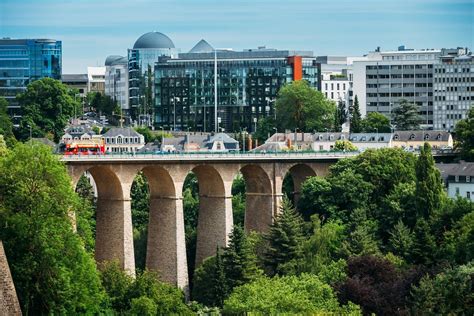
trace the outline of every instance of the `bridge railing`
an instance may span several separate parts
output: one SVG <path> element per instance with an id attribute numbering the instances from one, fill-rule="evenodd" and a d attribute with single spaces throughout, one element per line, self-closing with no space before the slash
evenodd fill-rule
<path id="1" fill-rule="evenodd" d="M 65 155 L 61 158 L 64 160 L 121 160 L 126 159 L 149 160 L 171 160 L 173 159 L 182 160 L 187 158 L 191 160 L 216 159 L 222 158 L 223 159 L 254 158 L 261 159 L 265 158 L 269 159 L 307 157 L 333 158 L 350 157 L 357 155 L 359 151 L 285 151 L 281 152 L 199 152 L 170 152 L 156 153 L 152 152 L 148 153 L 116 153 L 101 155 Z"/>

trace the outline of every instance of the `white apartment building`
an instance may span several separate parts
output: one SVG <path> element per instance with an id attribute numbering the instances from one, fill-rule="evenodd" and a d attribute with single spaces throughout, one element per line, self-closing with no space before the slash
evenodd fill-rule
<path id="1" fill-rule="evenodd" d="M 128 78 L 129 80 L 128 71 L 128 62 L 127 57 L 114 55 L 106 57 L 105 66 L 105 94 L 109 96 L 117 102 L 123 111 L 124 114 L 129 115 L 129 91 Z"/>
<path id="2" fill-rule="evenodd" d="M 88 91 L 91 92 L 97 92 L 104 93 L 105 91 L 105 74 L 106 68 L 104 67 L 87 67 L 88 85 Z"/>
<path id="3" fill-rule="evenodd" d="M 368 54 L 365 60 L 358 60 L 353 62 L 353 95 L 358 97 L 361 113 L 364 117 L 369 112 L 379 112 L 390 117 L 392 112 L 399 104 L 400 100 L 405 99 L 418 105 L 420 114 L 422 118 L 422 128 L 433 128 L 433 65 L 438 63 L 441 55 L 441 50 L 435 49 L 413 50 L 400 46 L 397 51 L 381 51 L 380 48 Z"/>

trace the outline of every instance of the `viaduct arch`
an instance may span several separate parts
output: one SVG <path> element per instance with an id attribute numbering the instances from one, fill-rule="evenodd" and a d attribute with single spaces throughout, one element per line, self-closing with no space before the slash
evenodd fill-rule
<path id="1" fill-rule="evenodd" d="M 278 212 L 282 198 L 283 179 L 287 173 L 292 176 L 294 184 L 295 201 L 298 197 L 302 182 L 309 176 L 326 176 L 330 165 L 336 161 L 232 161 L 175 161 L 171 160 L 153 161 L 134 159 L 111 160 L 103 159 L 65 159 L 74 186 L 87 170 L 96 182 L 98 196 L 97 203 L 96 249 L 95 256 L 97 262 L 118 260 L 122 268 L 133 276 L 135 272 L 130 190 L 135 177 L 139 172 L 143 172 L 148 181 L 150 193 L 149 218 L 147 242 L 146 267 L 151 270 L 158 271 L 162 280 L 188 291 L 188 277 L 184 225 L 182 190 L 185 178 L 191 172 L 195 173 L 198 179 L 200 204 L 198 218 L 196 253 L 196 267 L 206 258 L 215 254 L 216 247 L 226 247 L 233 226 L 231 189 L 233 181 L 240 171 L 245 181 L 246 191 L 246 206 L 244 226 L 246 231 L 266 232 Z"/>

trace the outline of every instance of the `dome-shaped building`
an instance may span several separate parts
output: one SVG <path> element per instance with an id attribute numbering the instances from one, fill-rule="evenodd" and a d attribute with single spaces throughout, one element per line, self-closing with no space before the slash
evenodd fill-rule
<path id="1" fill-rule="evenodd" d="M 145 104 L 144 96 L 147 95 L 148 78 L 153 75 L 155 63 L 158 62 L 160 57 L 178 58 L 179 49 L 175 48 L 173 41 L 166 35 L 160 32 L 153 31 L 141 35 L 135 42 L 132 49 L 128 50 L 129 87 L 129 104 L 132 110 L 132 115 L 136 118 L 133 109 Z M 153 95 L 154 87 L 151 87 Z M 153 105 L 146 105 L 151 107 Z"/>
<path id="2" fill-rule="evenodd" d="M 175 48 L 174 44 L 170 38 L 164 34 L 159 32 L 148 32 L 139 37 L 134 44 L 133 49 L 168 49 Z"/>

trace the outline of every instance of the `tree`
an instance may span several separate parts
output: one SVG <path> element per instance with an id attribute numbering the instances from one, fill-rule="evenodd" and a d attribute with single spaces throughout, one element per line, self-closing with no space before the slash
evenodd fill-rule
<path id="1" fill-rule="evenodd" d="M 108 95 L 105 95 L 99 92 L 91 92 L 86 96 L 89 100 L 90 107 L 91 107 L 98 113 L 102 115 L 110 116 L 114 113 L 117 114 L 120 112 L 118 108 L 118 103 Z"/>
<path id="2" fill-rule="evenodd" d="M 460 149 L 462 158 L 468 161 L 474 161 L 474 107 L 471 106 L 469 110 L 465 119 L 458 121 L 455 128 L 455 133 L 457 141 L 456 146 Z"/>
<path id="3" fill-rule="evenodd" d="M 346 109 L 346 105 L 344 101 L 339 99 L 335 113 L 335 117 L 334 128 L 335 131 L 341 131 L 342 127 L 343 124 L 347 122 L 348 113 Z"/>
<path id="4" fill-rule="evenodd" d="M 412 314 L 435 315 L 474 315 L 474 262 L 471 263 L 453 268 L 449 268 L 442 272 L 432 277 L 426 276 L 420 281 L 419 285 L 413 288 L 411 300 L 413 305 L 412 310 Z"/>
<path id="5" fill-rule="evenodd" d="M 328 214 L 327 210 L 331 205 L 331 193 L 332 189 L 331 185 L 327 179 L 320 177 L 310 177 L 304 181 L 301 187 L 301 193 L 300 198 L 298 202 L 298 209 L 301 213 L 305 221 L 309 221 L 312 214 L 318 214 L 323 216 Z"/>
<path id="6" fill-rule="evenodd" d="M 262 277 L 255 281 L 237 288 L 225 302 L 223 312 L 230 314 L 313 314 L 321 315 L 325 314 L 344 315 L 360 315 L 360 309 L 355 305 L 351 303 L 347 305 L 341 306 L 337 300 L 331 287 L 323 282 L 316 276 L 309 274 L 303 274 L 299 277 L 293 276 L 276 277 L 270 278 Z"/>
<path id="7" fill-rule="evenodd" d="M 320 131 L 332 128 L 334 120 L 334 115 L 336 108 L 335 104 L 331 101 L 326 99 L 323 94 L 310 86 L 309 83 L 303 80 L 298 80 L 286 85 L 280 88 L 276 101 L 277 121 L 278 129 L 283 130 L 288 129 L 293 130 L 297 128 L 301 131 L 311 132 L 315 130 Z"/>
<path id="8" fill-rule="evenodd" d="M 416 202 L 417 210 L 421 216 L 427 218 L 440 208 L 444 191 L 439 169 L 435 165 L 433 157 L 431 153 L 431 146 L 426 142 L 423 147 L 420 148 L 420 154 L 417 159 L 415 168 L 416 170 Z"/>
<path id="9" fill-rule="evenodd" d="M 0 135 L 3 135 L 5 141 L 9 147 L 12 146 L 15 140 L 15 137 L 13 133 L 13 125 L 9 116 L 7 112 L 7 109 L 8 103 L 6 99 L 2 97 L 0 97 Z"/>
<path id="10" fill-rule="evenodd" d="M 70 216 L 71 211 L 78 213 L 81 204 L 71 185 L 65 166 L 51 152 L 49 147 L 34 142 L 28 145 L 19 143 L 5 156 L 0 158 L 0 228 L 0 237 L 3 241 L 22 309 L 25 314 L 98 314 L 104 305 L 105 297 L 92 255 L 86 251 L 80 236 L 73 232 Z"/>
<path id="11" fill-rule="evenodd" d="M 230 292 L 236 287 L 249 282 L 260 276 L 262 272 L 257 265 L 257 258 L 250 243 L 244 233 L 243 228 L 237 225 L 233 229 L 229 237 L 229 245 L 224 250 L 222 257 L 223 264 L 226 283 L 226 289 Z"/>
<path id="12" fill-rule="evenodd" d="M 350 132 L 353 133 L 359 133 L 362 131 L 361 120 L 362 120 L 360 110 L 359 103 L 357 95 L 356 95 L 354 100 L 354 104 L 350 110 Z"/>
<path id="13" fill-rule="evenodd" d="M 360 305 L 365 315 L 369 315 L 373 313 L 379 315 L 404 315 L 408 313 L 407 307 L 411 284 L 415 283 L 417 279 L 421 277 L 419 271 L 415 270 L 409 270 L 405 272 L 399 272 L 391 262 L 386 259 L 372 256 L 353 257 L 348 262 L 348 278 L 336 287 L 339 299 L 341 303 L 351 302 Z"/>
<path id="14" fill-rule="evenodd" d="M 392 119 L 397 130 L 417 130 L 420 128 L 421 118 L 418 112 L 419 110 L 418 105 L 411 103 L 404 99 L 400 100 L 400 105 L 393 110 L 393 117 Z"/>
<path id="15" fill-rule="evenodd" d="M 336 140 L 334 148 L 335 150 L 344 151 L 357 151 L 357 147 L 354 145 L 348 140 Z"/>
<path id="16" fill-rule="evenodd" d="M 200 303 L 210 307 L 222 307 L 224 300 L 229 293 L 227 286 L 224 268 L 224 264 L 222 258 L 221 251 L 217 248 L 216 256 L 210 257 L 204 260 L 204 261 L 196 270 L 194 274 L 194 283 L 192 295 L 192 298 Z"/>
<path id="17" fill-rule="evenodd" d="M 428 221 L 423 218 L 424 217 L 419 217 L 414 228 L 414 240 L 412 248 L 410 252 L 410 258 L 412 263 L 418 264 L 431 265 L 434 263 L 437 247 L 435 238 L 432 234 Z"/>
<path id="18" fill-rule="evenodd" d="M 275 119 L 271 116 L 270 116 L 259 119 L 257 125 L 257 131 L 254 133 L 253 138 L 257 140 L 258 140 L 259 144 L 263 144 L 274 132 L 275 134 L 276 124 Z"/>
<path id="19" fill-rule="evenodd" d="M 378 132 L 379 133 L 390 133 L 391 131 L 391 127 L 389 118 L 382 114 L 377 112 L 372 112 L 367 114 L 367 115 L 361 122 L 362 131 L 368 133 Z"/>
<path id="20" fill-rule="evenodd" d="M 389 247 L 395 255 L 398 255 L 405 259 L 409 257 L 412 246 L 414 242 L 414 238 L 413 234 L 408 227 L 404 225 L 403 220 L 402 222 L 401 218 L 390 233 Z"/>
<path id="21" fill-rule="evenodd" d="M 302 251 L 301 247 L 303 239 L 303 222 L 300 216 L 292 206 L 288 199 L 284 198 L 280 212 L 276 217 L 274 222 L 270 227 L 269 231 L 265 238 L 269 243 L 264 255 L 265 257 L 264 262 L 269 271 L 270 275 L 281 275 L 295 273 L 298 261 L 302 256 Z"/>
<path id="22" fill-rule="evenodd" d="M 43 137 L 49 134 L 53 137 L 55 142 L 58 142 L 63 133 L 69 119 L 74 115 L 75 109 L 79 108 L 79 102 L 74 100 L 68 92 L 67 87 L 57 80 L 49 78 L 44 78 L 36 81 L 29 84 L 26 91 L 18 95 L 17 99 L 23 111 L 23 115 L 20 122 L 19 139 L 24 140 L 28 139 L 31 127 L 33 137 Z"/>

